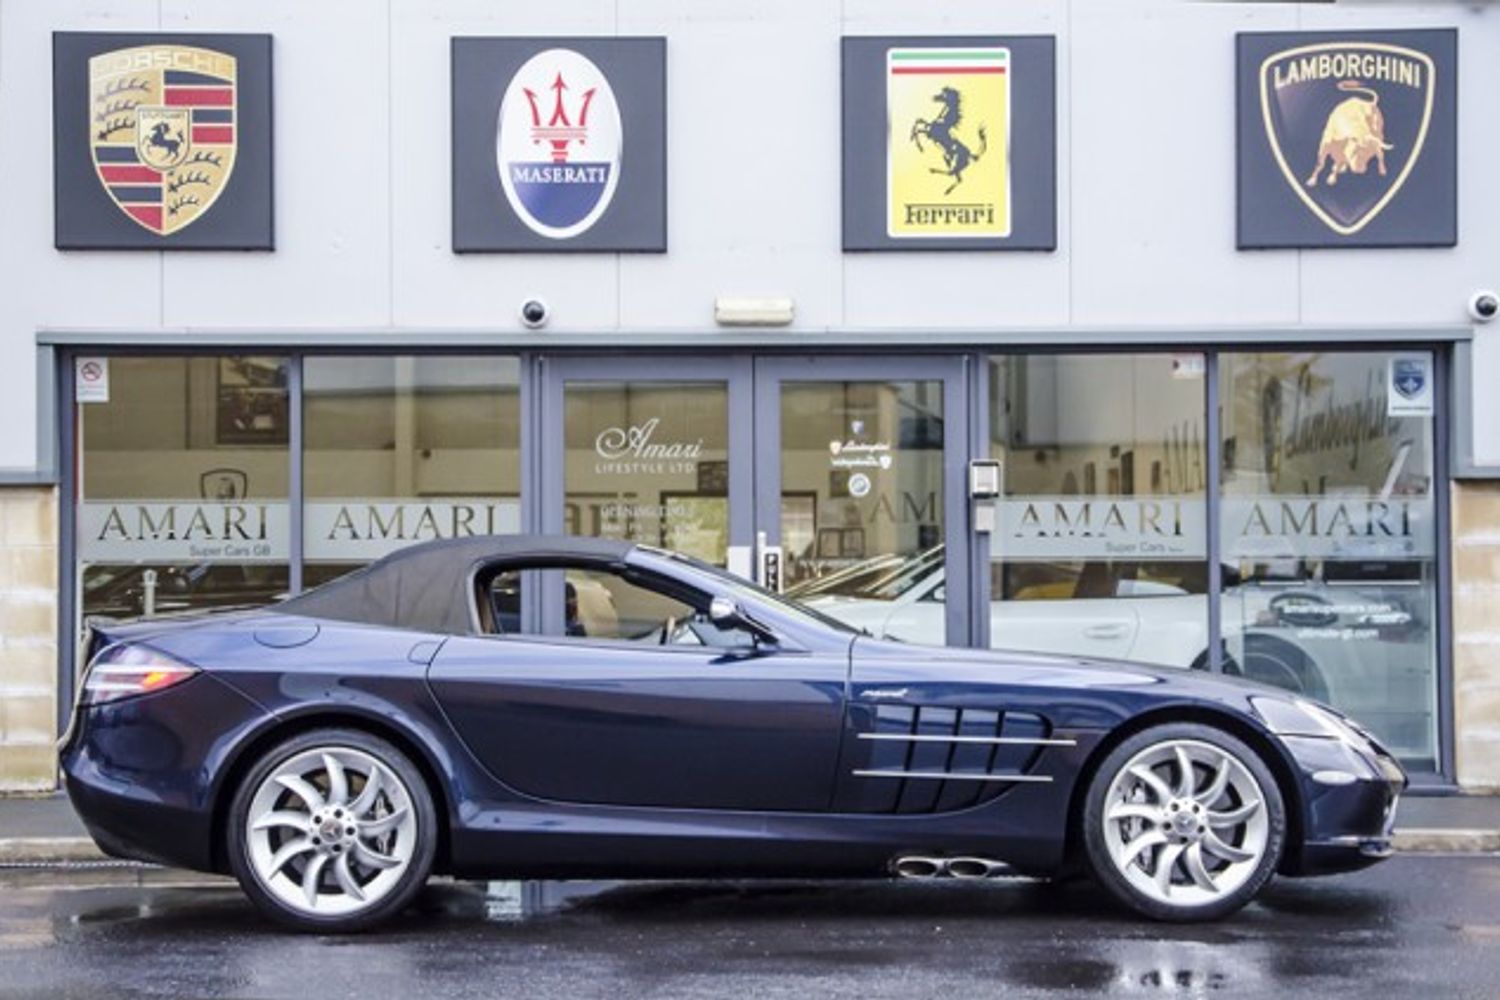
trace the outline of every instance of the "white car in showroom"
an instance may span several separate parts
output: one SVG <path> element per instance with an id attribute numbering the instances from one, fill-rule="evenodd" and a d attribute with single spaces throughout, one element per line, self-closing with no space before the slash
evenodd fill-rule
<path id="1" fill-rule="evenodd" d="M 1310 579 L 1302 571 L 1281 579 L 1243 581 L 1226 565 L 1221 609 L 1225 670 L 1355 711 L 1368 705 L 1367 715 L 1387 714 L 1392 690 L 1409 673 L 1417 685 L 1428 675 L 1409 666 L 1424 641 L 1426 626 L 1410 598 L 1369 581 L 1336 582 Z M 1184 668 L 1205 669 L 1209 657 L 1206 597 L 1152 572 L 1150 563 L 1102 562 L 1013 564 L 1005 596 L 990 603 L 990 633 L 993 646 L 1030 651 L 1121 659 Z M 910 557 L 887 554 L 789 587 L 786 594 L 873 635 L 924 644 L 944 644 L 946 585 L 943 547 L 937 546 Z M 1406 706 L 1429 699 L 1424 688 L 1408 693 Z"/>

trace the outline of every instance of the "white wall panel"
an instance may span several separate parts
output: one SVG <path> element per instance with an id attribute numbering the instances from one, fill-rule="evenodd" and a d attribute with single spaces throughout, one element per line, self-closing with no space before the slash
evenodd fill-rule
<path id="1" fill-rule="evenodd" d="M 844 254 L 844 324 L 853 328 L 978 328 L 1065 325 L 1069 320 L 1071 198 L 1067 184 L 1070 149 L 1065 117 L 1070 98 L 1068 5 L 1044 0 L 1023 0 L 1011 3 L 957 3 L 935 7 L 890 0 L 851 0 L 843 5 L 844 32 L 851 35 L 946 34 L 1052 34 L 1057 36 L 1057 250 L 1050 252 L 877 252 Z M 1014 197 L 1026 198 L 1026 191 L 1017 190 Z M 884 171 L 883 162 L 869 168 Z"/>
<path id="2" fill-rule="evenodd" d="M 396 0 L 393 11 L 392 85 L 394 241 L 393 245 L 394 323 L 401 327 L 479 327 L 510 330 L 521 328 L 516 313 L 523 298 L 540 297 L 553 308 L 552 331 L 611 329 L 618 325 L 618 265 L 613 254 L 453 254 L 451 250 L 451 168 L 450 37 L 520 35 L 614 35 L 615 4 L 609 0 L 567 0 L 542 4 L 497 3 L 486 0 Z"/>
<path id="3" fill-rule="evenodd" d="M 1463 323 L 1466 297 L 1477 287 L 1500 287 L 1500 187 L 1490 182 L 1500 145 L 1494 123 L 1500 73 L 1500 10 L 1464 3 L 1337 5 L 1207 4 L 1162 0 L 1029 0 L 922 5 L 900 0 L 628 0 L 563 0 L 545 5 L 468 0 L 264 0 L 251 4 L 229 0 L 0 0 L 0 421 L 0 467 L 33 464 L 35 331 L 51 326 L 113 329 L 319 327 L 516 330 L 519 301 L 537 295 L 553 305 L 555 332 L 682 330 L 688 347 L 711 335 L 714 296 L 792 296 L 800 329 L 1047 326 Z M 1238 251 L 1234 248 L 1234 32 L 1335 27 L 1460 26 L 1460 245 L 1452 250 Z M 60 253 L 52 249 L 50 34 L 53 30 L 270 31 L 275 37 L 277 247 L 275 253 Z M 664 35 L 668 38 L 669 250 L 665 255 L 451 253 L 449 39 L 453 35 Z M 1052 253 L 842 253 L 840 249 L 840 34 L 1047 33 L 1058 35 L 1058 250 Z M 1475 351 L 1476 453 L 1500 463 L 1500 408 L 1489 389 L 1500 384 L 1500 332 L 1481 328 Z"/>
<path id="4" fill-rule="evenodd" d="M 780 0 L 753 4 L 724 0 L 685 4 L 671 0 L 641 0 L 621 6 L 620 33 L 668 36 L 668 254 L 620 256 L 620 323 L 627 328 L 695 328 L 711 327 L 715 296 L 789 296 L 795 300 L 798 327 L 824 327 L 840 325 L 839 234 L 839 54 L 837 4 L 829 0 Z"/>
<path id="5" fill-rule="evenodd" d="M 136 0 L 111 4 L 69 5 L 38 2 L 9 2 L 0 7 L 0 427 L 0 469 L 35 465 L 35 331 L 41 326 L 150 328 L 161 322 L 161 266 L 159 254 L 59 251 L 53 249 L 51 37 L 52 30 L 115 31 L 156 28 L 155 0 Z"/>
<path id="6" fill-rule="evenodd" d="M 242 253 L 176 253 L 164 255 L 165 324 L 215 327 L 384 325 L 390 322 L 389 125 L 388 21 L 386 4 L 359 0 L 258 0 L 254 5 L 228 0 L 169 0 L 163 3 L 162 28 L 169 31 L 273 33 L 275 252 Z"/>

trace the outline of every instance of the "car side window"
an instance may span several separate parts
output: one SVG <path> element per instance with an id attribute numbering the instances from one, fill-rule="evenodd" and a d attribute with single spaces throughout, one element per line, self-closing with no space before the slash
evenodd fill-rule
<path id="1" fill-rule="evenodd" d="M 670 646 L 753 647 L 755 638 L 745 631 L 720 629 L 708 619 L 706 594 L 700 602 L 638 577 L 629 578 L 608 568 L 568 566 L 539 568 L 507 568 L 492 577 L 484 595 L 488 615 L 481 614 L 486 630 L 501 634 L 524 634 L 520 595 L 525 587 L 539 585 L 541 571 L 561 574 L 564 593 L 561 633 L 571 638 Z M 556 627 L 544 631 L 557 635 Z"/>

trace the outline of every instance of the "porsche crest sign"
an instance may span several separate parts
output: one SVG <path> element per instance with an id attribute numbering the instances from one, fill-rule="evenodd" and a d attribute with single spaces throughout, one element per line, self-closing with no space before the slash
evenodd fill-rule
<path id="1" fill-rule="evenodd" d="M 63 249 L 105 248 L 271 249 L 272 243 L 270 128 L 270 36 L 233 35 L 163 36 L 58 33 L 54 36 L 56 245 Z"/>

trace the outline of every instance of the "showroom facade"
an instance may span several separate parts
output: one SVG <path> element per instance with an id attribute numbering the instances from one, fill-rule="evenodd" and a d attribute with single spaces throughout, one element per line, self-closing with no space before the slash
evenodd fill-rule
<path id="1" fill-rule="evenodd" d="M 50 32 L 272 31 L 275 77 L 273 251 L 233 253 L 68 249 L 51 216 L 9 194 L 17 221 L 0 239 L 17 286 L 4 376 L 11 427 L 4 520 L 9 569 L 0 788 L 50 785 L 50 747 L 76 687 L 74 644 L 85 619 L 263 603 L 317 584 L 413 541 L 471 533 L 541 531 L 623 538 L 669 547 L 761 579 L 872 632 L 910 641 L 1117 658 L 1243 674 L 1330 701 L 1365 722 L 1430 786 L 1500 787 L 1500 670 L 1489 612 L 1499 606 L 1500 440 L 1484 386 L 1500 361 L 1464 308 L 1473 291 L 1498 284 L 1500 198 L 1475 182 L 1494 143 L 1470 116 L 1497 73 L 1473 57 L 1458 65 L 1456 238 L 1417 236 L 1399 249 L 1241 249 L 1236 237 L 1236 37 L 1240 32 L 1455 29 L 1464 53 L 1498 41 L 1493 23 L 1458 3 L 1412 10 L 1079 3 L 925 23 L 920 15 L 795 4 L 755 17 L 727 6 L 696 22 L 685 9 L 611 18 L 582 3 L 549 14 L 440 16 L 395 2 L 388 25 L 360 22 L 328 49 L 338 14 L 287 9 L 275 22 L 6 11 L 0 23 L 0 118 L 48 133 L 48 109 L 21 100 L 28 67 L 46 77 Z M 540 35 L 666 39 L 620 56 L 578 45 L 611 78 L 629 151 L 634 87 L 655 94 L 654 59 L 666 67 L 660 177 L 636 193 L 640 229 L 593 230 L 602 245 L 555 254 L 530 231 L 474 224 L 481 202 L 462 202 L 455 81 L 497 59 L 524 68 L 533 50 L 494 42 Z M 979 68 L 1009 53 L 1013 141 L 1045 141 L 1052 155 L 1013 163 L 1014 217 L 961 248 L 895 242 L 894 227 L 850 231 L 850 114 L 839 76 L 866 57 L 851 37 L 911 59 L 933 35 Z M 1099 56 L 1121 40 L 1182 59 L 1202 87 L 1190 94 L 1144 78 L 1141 118 L 1115 122 Z M 328 121 L 291 95 L 329 85 L 357 120 L 333 126 L 338 155 L 365 165 L 330 182 L 316 159 Z M 787 67 L 753 93 L 693 85 L 753 71 L 746 39 L 791 49 Z M 334 80 L 378 41 L 390 92 L 375 96 Z M 11 152 L 0 163 L 39 192 L 62 183 Z M 1041 71 L 1053 74 L 1049 122 L 1025 116 Z M 1176 122 L 1223 120 L 1207 150 Z M 1036 174 L 1056 179 L 1046 219 L 1032 205 Z M 530 330 L 517 313 L 531 299 L 548 306 L 546 325 Z M 788 134 L 785 108 L 801 108 L 815 127 Z M 931 242 L 930 210 L 904 211 Z M 1144 134 L 1156 150 L 1119 157 Z M 1173 170 L 1195 156 L 1212 169 Z M 997 497 L 974 481 L 994 473 Z"/>

